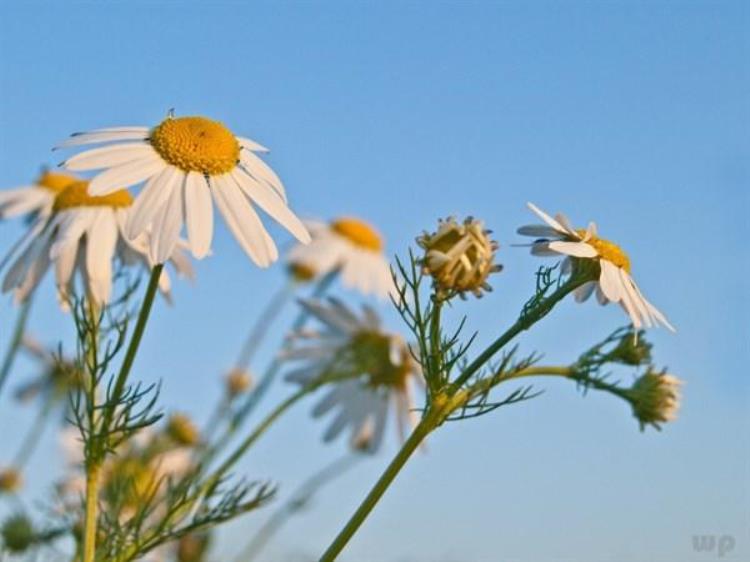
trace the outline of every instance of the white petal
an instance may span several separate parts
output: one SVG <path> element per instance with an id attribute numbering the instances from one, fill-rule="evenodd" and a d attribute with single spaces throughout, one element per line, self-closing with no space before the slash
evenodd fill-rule
<path id="1" fill-rule="evenodd" d="M 113 167 L 123 164 L 132 160 L 137 160 L 155 153 L 153 147 L 147 143 L 127 143 L 125 144 L 117 144 L 96 148 L 82 152 L 64 161 L 61 165 L 70 170 L 88 170 Z"/>
<path id="2" fill-rule="evenodd" d="M 99 174 L 91 180 L 88 189 L 88 193 L 93 196 L 102 196 L 139 183 L 162 171 L 167 165 L 155 152 L 146 157 L 123 164 L 109 169 Z"/>
<path id="3" fill-rule="evenodd" d="M 181 185 L 177 185 L 172 188 L 169 200 L 162 208 L 161 212 L 157 217 L 153 227 L 151 243 L 151 258 L 155 264 L 163 264 L 169 259 L 178 241 L 183 222 L 183 202 L 182 198 L 183 188 Z"/>
<path id="4" fill-rule="evenodd" d="M 592 281 L 584 284 L 576 289 L 574 293 L 576 302 L 584 302 L 589 299 L 591 295 L 596 288 L 598 283 Z"/>
<path id="5" fill-rule="evenodd" d="M 619 268 L 607 260 L 600 260 L 601 275 L 600 278 L 600 286 L 604 295 L 609 301 L 618 302 L 621 300 L 623 291 L 622 284 L 619 274 Z"/>
<path id="6" fill-rule="evenodd" d="M 179 188 L 182 180 L 182 171 L 172 166 L 166 166 L 161 172 L 151 177 L 137 197 L 130 210 L 125 230 L 126 237 L 131 240 L 135 240 L 152 225 L 154 219 L 159 213 L 167 202 L 173 190 Z"/>
<path id="7" fill-rule="evenodd" d="M 557 238 L 560 233 L 555 229 L 549 226 L 543 225 L 526 225 L 517 229 L 517 233 L 521 235 L 530 236 L 541 238 Z"/>
<path id="8" fill-rule="evenodd" d="M 214 184 L 212 188 L 212 194 L 217 205 L 228 226 L 241 246 L 256 264 L 262 267 L 267 267 L 275 260 L 276 252 L 275 246 L 266 232 L 259 218 L 236 184 L 228 175 L 211 177 Z"/>
<path id="9" fill-rule="evenodd" d="M 269 152 L 269 149 L 260 144 L 253 140 L 245 137 L 236 137 L 241 147 L 254 152 L 262 152 L 266 153 Z"/>
<path id="10" fill-rule="evenodd" d="M 247 172 L 258 181 L 264 181 L 274 189 L 285 202 L 287 201 L 286 193 L 283 183 L 276 173 L 260 158 L 248 150 L 240 150 L 240 162 Z"/>
<path id="11" fill-rule="evenodd" d="M 242 171 L 235 169 L 230 174 L 242 191 L 267 213 L 304 244 L 309 243 L 311 239 L 310 235 L 304 225 L 288 207 L 283 199 L 270 187 L 265 183 L 256 181 Z"/>
<path id="12" fill-rule="evenodd" d="M 549 215 L 537 207 L 532 203 L 528 201 L 527 207 L 552 228 L 560 233 L 567 234 L 567 230 L 560 223 L 554 219 Z"/>
<path id="13" fill-rule="evenodd" d="M 185 214 L 188 238 L 192 254 L 199 259 L 203 258 L 209 253 L 212 240 L 213 228 L 213 205 L 209 186 L 205 178 L 196 172 L 188 172 L 184 187 L 185 191 Z"/>
<path id="14" fill-rule="evenodd" d="M 589 244 L 582 242 L 552 241 L 547 244 L 549 249 L 563 254 L 581 258 L 592 258 L 598 255 L 595 249 Z"/>
<path id="15" fill-rule="evenodd" d="M 114 214 L 110 209 L 105 208 L 99 211 L 93 223 L 87 233 L 86 247 L 86 269 L 88 277 L 89 287 L 95 300 L 100 303 L 108 302 L 111 290 L 112 274 L 112 264 L 118 232 Z"/>
<path id="16" fill-rule="evenodd" d="M 89 132 L 75 133 L 69 138 L 57 145 L 55 149 L 87 144 L 133 140 L 147 140 L 150 130 L 146 127 L 125 127 L 123 128 L 110 128 L 95 130 Z"/>

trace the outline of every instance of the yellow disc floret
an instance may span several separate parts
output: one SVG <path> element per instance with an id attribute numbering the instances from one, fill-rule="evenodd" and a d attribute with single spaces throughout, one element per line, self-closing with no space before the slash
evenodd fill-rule
<path id="1" fill-rule="evenodd" d="M 331 224 L 331 229 L 338 234 L 343 237 L 356 246 L 371 251 L 378 252 L 383 249 L 383 241 L 379 234 L 374 228 L 364 221 L 353 218 L 347 217 L 334 220 Z"/>
<path id="2" fill-rule="evenodd" d="M 222 123 L 201 117 L 183 117 L 181 118 L 168 118 L 150 132 L 150 141 L 153 147 L 165 161 L 186 172 L 192 171 L 210 175 L 220 175 L 230 172 L 237 164 L 239 158 L 240 146 L 234 135 Z"/>
<path id="3" fill-rule="evenodd" d="M 44 170 L 35 183 L 38 187 L 42 187 L 55 194 L 59 193 L 74 183 L 81 182 L 80 178 L 69 174 L 48 171 Z"/>
<path id="4" fill-rule="evenodd" d="M 92 196 L 88 194 L 88 181 L 79 181 L 72 184 L 59 193 L 56 197 L 54 202 L 53 209 L 56 212 L 78 207 L 100 207 L 123 208 L 131 206 L 133 202 L 133 198 L 127 190 L 119 190 L 104 196 Z"/>
<path id="5" fill-rule="evenodd" d="M 618 245 L 608 240 L 600 238 L 596 236 L 593 236 L 585 242 L 595 249 L 600 258 L 606 260 L 629 273 L 631 272 L 631 265 L 629 257 Z M 586 230 L 581 229 L 576 231 L 584 240 L 586 235 Z"/>

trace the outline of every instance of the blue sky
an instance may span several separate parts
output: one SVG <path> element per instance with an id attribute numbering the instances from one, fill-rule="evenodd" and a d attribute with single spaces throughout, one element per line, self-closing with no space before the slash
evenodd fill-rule
<path id="1" fill-rule="evenodd" d="M 515 227 L 530 220 L 525 201 L 568 213 L 575 222 L 598 221 L 601 233 L 627 247 L 641 288 L 674 321 L 679 333 L 653 332 L 657 360 L 686 380 L 682 417 L 663 431 L 640 433 L 626 406 L 603 395 L 580 396 L 571 385 L 540 381 L 547 392 L 537 400 L 440 430 L 400 476 L 341 560 L 355 561 L 677 561 L 711 559 L 692 550 L 692 535 L 732 535 L 735 560 L 750 558 L 748 323 L 747 274 L 750 83 L 747 7 L 730 2 L 484 3 L 266 3 L 19 3 L 1 3 L 5 30 L 0 38 L 0 184 L 9 187 L 30 181 L 41 164 L 57 164 L 49 148 L 71 132 L 105 126 L 158 123 L 169 109 L 216 118 L 273 149 L 267 160 L 285 180 L 293 208 L 305 217 L 357 214 L 377 224 L 387 238 L 389 253 L 403 253 L 416 236 L 442 216 L 471 214 L 483 218 L 499 238 L 505 271 L 494 279 L 495 293 L 454 313 L 470 313 L 470 324 L 486 342 L 512 320 L 531 291 L 537 262 L 515 247 Z M 282 266 L 262 272 L 252 265 L 222 226 L 217 229 L 213 256 L 197 265 L 197 283 L 177 285 L 174 306 L 157 305 L 135 372 L 143 380 L 163 379 L 165 404 L 205 418 L 220 393 L 219 374 L 230 365 L 255 314 L 284 280 Z M 395 439 L 375 458 L 368 460 L 317 499 L 313 510 L 291 522 L 267 552 L 267 561 L 321 553 L 395 451 Z M 324 426 L 309 419 L 310 402 L 297 408 L 246 458 L 241 471 L 253 478 L 274 478 L 287 490 L 345 450 L 343 442 L 325 447 L 319 440 Z M 541 349 L 550 360 L 565 361 L 624 321 L 618 308 L 565 303 L 522 341 L 524 350 Z M 56 310 L 49 285 L 33 311 L 32 326 L 44 341 L 71 340 L 71 320 Z M 50 431 L 29 475 L 31 499 L 43 497 L 57 450 Z M 233 554 L 269 511 L 235 522 L 222 535 L 218 558 Z M 0 427 L 24 428 L 33 412 L 12 404 L 6 391 L 0 411 Z M 0 345 L 6 345 L 14 312 L 7 297 L 0 302 Z M 0 462 L 14 452 L 21 435 L 4 429 L 0 447 Z M 0 238 L 6 248 L 21 229 L 19 224 L 2 224 Z M 289 309 L 272 334 L 278 340 L 295 313 Z M 383 303 L 390 327 L 401 329 L 393 312 Z M 28 376 L 28 364 L 20 363 L 15 382 Z M 280 384 L 270 398 L 278 400 L 290 390 Z M 274 349 L 267 348 L 255 368 L 261 369 Z M 279 241 L 287 235 L 272 225 Z"/>

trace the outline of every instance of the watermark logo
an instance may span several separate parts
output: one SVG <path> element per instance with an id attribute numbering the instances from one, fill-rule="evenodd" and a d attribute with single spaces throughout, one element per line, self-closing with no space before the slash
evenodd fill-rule
<path id="1" fill-rule="evenodd" d="M 735 538 L 731 535 L 693 535 L 692 540 L 692 544 L 694 551 L 707 554 L 714 554 L 721 559 L 733 551 L 736 543 Z"/>

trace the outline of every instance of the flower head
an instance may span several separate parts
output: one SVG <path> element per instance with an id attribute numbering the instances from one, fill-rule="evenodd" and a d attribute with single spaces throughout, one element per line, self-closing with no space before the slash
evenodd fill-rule
<path id="1" fill-rule="evenodd" d="M 279 178 L 256 154 L 267 150 L 250 139 L 236 136 L 221 123 L 202 117 L 175 117 L 171 114 L 155 127 L 120 127 L 75 134 L 59 147 L 100 144 L 105 146 L 84 151 L 66 160 L 63 165 L 70 170 L 104 170 L 92 179 L 89 189 L 90 195 L 103 196 L 120 189 L 145 182 L 145 186 L 137 197 L 126 226 L 127 238 L 133 239 L 150 230 L 149 256 L 154 263 L 163 263 L 172 255 L 184 222 L 186 226 L 190 250 L 196 258 L 203 258 L 209 253 L 213 234 L 213 200 L 237 240 L 254 262 L 263 267 L 270 265 L 278 256 L 277 249 L 253 207 L 253 203 L 281 224 L 303 243 L 309 242 L 309 235 L 304 226 L 288 208 L 284 188 Z"/>
<path id="2" fill-rule="evenodd" d="M 13 493 L 17 492 L 23 486 L 23 479 L 20 471 L 13 467 L 7 467 L 3 469 L 0 469 L 0 494 Z"/>
<path id="3" fill-rule="evenodd" d="M 586 229 L 575 229 L 564 215 L 558 214 L 553 218 L 529 202 L 528 207 L 546 224 L 524 226 L 518 229 L 518 233 L 536 238 L 531 244 L 531 254 L 542 256 L 566 256 L 563 266 L 563 271 L 571 271 L 581 263 L 592 263 L 599 268 L 599 279 L 585 284 L 576 290 L 575 297 L 578 302 L 586 301 L 595 290 L 599 301 L 602 305 L 611 302 L 619 303 L 628 315 L 635 329 L 655 326 L 661 324 L 674 332 L 673 327 L 662 313 L 648 301 L 644 297 L 631 276 L 631 262 L 629 256 L 616 244 L 599 236 L 596 224 L 592 222 Z"/>
<path id="4" fill-rule="evenodd" d="M 384 240 L 375 227 L 361 219 L 350 217 L 340 217 L 328 223 L 310 221 L 306 223 L 311 233 L 312 241 L 308 246 L 299 245 L 293 248 L 288 255 L 289 270 L 293 278 L 300 281 L 307 281 L 324 276 L 333 271 L 340 271 L 343 283 L 346 287 L 355 289 L 366 295 L 373 294 L 383 298 L 395 293 L 395 289 L 388 261 L 384 253 Z"/>
<path id="5" fill-rule="evenodd" d="M 149 233 L 143 233 L 138 239 L 126 240 L 123 230 L 131 210 L 132 198 L 126 190 L 113 191 L 103 196 L 88 195 L 88 182 L 78 181 L 71 184 L 56 194 L 49 217 L 40 217 L 31 224 L 20 245 L 10 251 L 7 258 L 16 257 L 3 280 L 2 292 L 13 291 L 17 301 L 23 301 L 34 291 L 50 267 L 54 268 L 57 286 L 62 306 L 66 308 L 72 291 L 76 272 L 81 277 L 86 294 L 97 304 L 105 304 L 110 301 L 113 272 L 113 262 L 117 258 L 125 265 L 139 264 L 149 268 L 153 265 L 144 253 Z M 182 254 L 182 246 L 176 245 L 170 260 L 180 275 L 191 276 L 192 270 L 188 261 Z M 168 294 L 170 283 L 168 274 L 163 274 L 159 282 L 163 293 Z"/>
<path id="6" fill-rule="evenodd" d="M 296 360 L 301 363 L 287 374 L 287 379 L 301 385 L 306 385 L 329 376 L 335 377 L 330 390 L 313 409 L 313 416 L 318 417 L 335 410 L 339 410 L 324 435 L 326 441 L 332 440 L 349 427 L 351 445 L 360 450 L 364 445 L 374 452 L 379 447 L 383 437 L 390 403 L 394 402 L 396 418 L 403 438 L 406 426 L 416 421 L 411 387 L 413 382 L 421 381 L 421 375 L 406 343 L 397 335 L 383 331 L 378 317 L 372 309 L 366 307 L 359 317 L 342 303 L 331 298 L 327 303 L 303 301 L 302 306 L 324 326 L 321 332 L 303 332 L 292 335 L 293 348 L 284 355 L 287 360 Z"/>
<path id="7" fill-rule="evenodd" d="M 200 436 L 199 431 L 191 419 L 186 414 L 176 413 L 169 418 L 166 429 L 166 434 L 178 444 L 184 446 L 192 446 L 198 443 Z"/>
<path id="8" fill-rule="evenodd" d="M 679 409 L 681 396 L 679 391 L 683 381 L 674 376 L 664 373 L 656 373 L 649 369 L 645 374 L 639 377 L 627 392 L 631 400 L 634 415 L 638 420 L 642 431 L 648 423 L 660 430 L 660 424 L 675 420 Z"/>
<path id="9" fill-rule="evenodd" d="M 24 186 L 0 192 L 0 219 L 12 218 L 19 216 L 48 216 L 51 212 L 57 194 L 73 183 L 80 181 L 80 178 L 70 174 L 49 171 L 44 169 L 32 185 Z"/>
<path id="10" fill-rule="evenodd" d="M 227 373 L 225 380 L 226 395 L 233 398 L 245 392 L 251 388 L 253 381 L 251 374 L 245 370 L 234 368 Z"/>
<path id="11" fill-rule="evenodd" d="M 5 520 L 0 531 L 0 535 L 3 539 L 2 544 L 10 553 L 18 554 L 26 551 L 36 540 L 36 534 L 33 526 L 30 520 L 24 514 L 18 514 L 12 516 Z"/>
<path id="12" fill-rule="evenodd" d="M 452 216 L 444 220 L 440 220 L 437 231 L 433 233 L 425 233 L 416 241 L 426 251 L 421 263 L 426 274 L 431 275 L 438 292 L 446 296 L 457 293 L 463 295 L 469 291 L 478 297 L 482 297 L 482 292 L 491 290 L 488 281 L 489 275 L 502 269 L 500 265 L 494 263 L 494 256 L 499 244 L 489 238 L 489 231 L 485 230 L 482 222 L 469 217 L 459 224 Z"/>

